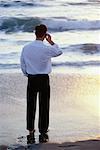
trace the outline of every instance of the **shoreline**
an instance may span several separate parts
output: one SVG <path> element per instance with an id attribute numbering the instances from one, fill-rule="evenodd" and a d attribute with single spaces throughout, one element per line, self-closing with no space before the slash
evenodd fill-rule
<path id="1" fill-rule="evenodd" d="M 30 150 L 28 149 L 37 150 L 100 150 L 100 139 L 92 139 L 88 140 L 81 141 L 71 142 L 65 142 L 60 144 L 58 143 L 48 143 L 50 142 L 46 143 L 41 143 L 28 145 L 24 145 L 24 146 L 20 144 L 18 145 L 13 145 L 9 146 L 5 145 L 0 145 L 0 150 L 9 150 L 7 149 L 12 150 L 16 149 L 19 150 Z"/>

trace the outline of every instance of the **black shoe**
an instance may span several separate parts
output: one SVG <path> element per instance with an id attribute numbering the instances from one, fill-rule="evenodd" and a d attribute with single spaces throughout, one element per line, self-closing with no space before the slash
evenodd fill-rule
<path id="1" fill-rule="evenodd" d="M 31 135 L 27 135 L 27 144 L 31 144 L 35 143 L 35 140 L 34 133 L 29 134 Z"/>
<path id="2" fill-rule="evenodd" d="M 45 130 L 39 130 L 40 134 L 44 134 L 43 133 L 47 134 L 48 131 L 49 133 L 49 129 Z"/>
<path id="3" fill-rule="evenodd" d="M 39 136 L 39 142 L 41 143 L 45 143 L 49 141 L 49 138 L 47 133 L 41 133 Z"/>

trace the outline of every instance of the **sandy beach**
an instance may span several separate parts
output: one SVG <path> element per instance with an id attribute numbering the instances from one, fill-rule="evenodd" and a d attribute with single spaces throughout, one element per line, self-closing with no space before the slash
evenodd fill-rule
<path id="1" fill-rule="evenodd" d="M 0 150 L 6 150 L 7 148 L 11 149 L 33 149 L 33 150 L 37 149 L 46 150 L 44 149 L 57 150 L 99 150 L 100 148 L 100 92 L 99 94 L 100 88 L 100 75 L 92 75 L 70 74 L 50 74 L 51 90 L 51 95 L 50 116 L 50 130 L 48 134 L 49 136 L 49 143 L 43 144 L 38 144 L 38 135 L 39 135 L 37 126 L 38 120 L 38 110 L 36 117 L 36 144 L 32 145 L 28 148 L 26 142 L 26 137 L 27 133 L 26 128 L 26 92 L 27 78 L 22 75 L 23 74 L 17 73 L 4 73 L 0 75 L 0 146 Z"/>

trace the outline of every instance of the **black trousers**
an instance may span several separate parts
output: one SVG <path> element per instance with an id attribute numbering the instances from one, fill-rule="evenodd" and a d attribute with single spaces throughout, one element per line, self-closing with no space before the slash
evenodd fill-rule
<path id="1" fill-rule="evenodd" d="M 34 129 L 35 118 L 36 110 L 37 94 L 39 94 L 39 118 L 38 125 L 39 131 L 40 133 L 44 133 L 47 132 L 49 124 L 49 109 L 50 97 L 50 93 L 49 76 L 46 74 L 42 74 L 38 75 L 28 75 L 28 79 L 27 92 L 27 130 L 31 130 L 30 131 Z"/>

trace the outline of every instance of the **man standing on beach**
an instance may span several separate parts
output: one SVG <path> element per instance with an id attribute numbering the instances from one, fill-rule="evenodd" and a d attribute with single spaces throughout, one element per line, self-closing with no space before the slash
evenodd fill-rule
<path id="1" fill-rule="evenodd" d="M 48 133 L 49 119 L 49 108 L 50 92 L 49 75 L 48 75 L 51 71 L 51 58 L 54 57 L 58 56 L 62 54 L 62 52 L 59 48 L 58 45 L 53 42 L 50 34 L 47 34 L 47 28 L 45 25 L 41 24 L 37 26 L 36 25 L 35 30 L 36 40 L 28 44 L 23 48 L 21 56 L 21 68 L 24 75 L 28 77 L 27 94 L 27 130 L 29 130 L 28 141 L 35 142 L 34 133 L 35 132 L 34 125 L 35 119 L 36 105 L 37 95 L 39 92 L 39 117 L 38 126 L 40 134 L 39 137 L 39 141 L 41 142 L 45 142 L 48 140 L 47 131 Z M 45 38 L 50 45 L 47 46 L 43 42 Z"/>

